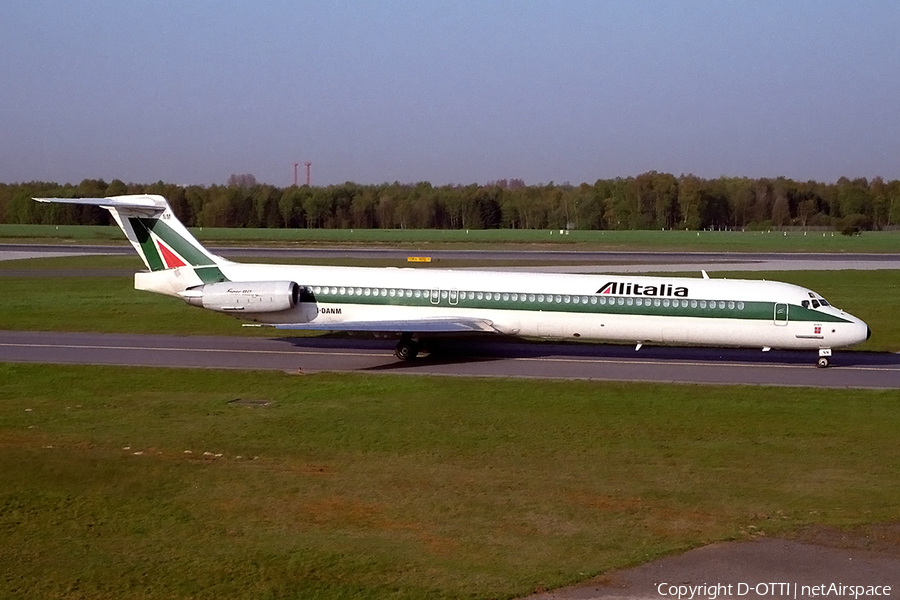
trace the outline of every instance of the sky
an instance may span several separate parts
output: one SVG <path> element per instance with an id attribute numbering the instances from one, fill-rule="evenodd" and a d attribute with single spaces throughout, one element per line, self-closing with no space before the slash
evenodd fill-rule
<path id="1" fill-rule="evenodd" d="M 259 2 L 183 0 L 127 1 L 5 0 L 0 27 L 0 182 L 51 181 L 76 184 L 87 177 L 138 183 L 224 184 L 231 174 L 252 173 L 258 181 L 282 187 L 293 183 L 293 163 L 311 162 L 312 184 L 418 182 L 465 184 L 517 178 L 528 184 L 588 182 L 655 171 L 714 178 L 721 176 L 775 177 L 833 182 L 841 176 L 900 179 L 900 5 L 889 1 L 526 1 L 272 1 Z"/>

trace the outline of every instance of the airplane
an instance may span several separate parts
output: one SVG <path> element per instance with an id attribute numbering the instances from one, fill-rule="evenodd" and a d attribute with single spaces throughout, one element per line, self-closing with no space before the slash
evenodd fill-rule
<path id="1" fill-rule="evenodd" d="M 252 264 L 231 262 L 206 250 L 177 218 L 165 198 L 157 195 L 127 195 L 104 198 L 34 198 L 40 202 L 87 204 L 108 209 L 148 269 L 134 274 L 134 288 L 180 298 L 190 305 L 230 315 L 279 330 L 378 332 L 400 334 L 394 354 L 401 360 L 415 359 L 422 343 L 437 337 L 478 333 L 561 340 L 586 340 L 634 344 L 637 351 L 645 344 L 809 350 L 818 352 L 817 367 L 829 367 L 833 349 L 862 343 L 872 335 L 867 323 L 831 305 L 818 293 L 796 285 L 769 281 L 710 279 L 704 270 L 701 278 L 497 272 L 442 269 L 372 268 Z"/>

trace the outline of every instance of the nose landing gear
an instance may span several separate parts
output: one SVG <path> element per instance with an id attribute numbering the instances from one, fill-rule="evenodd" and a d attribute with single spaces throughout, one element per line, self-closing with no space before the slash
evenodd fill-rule
<path id="1" fill-rule="evenodd" d="M 832 353 L 831 348 L 819 348 L 819 357 L 817 361 L 817 367 L 822 368 L 827 368 L 830 364 L 830 360 Z"/>

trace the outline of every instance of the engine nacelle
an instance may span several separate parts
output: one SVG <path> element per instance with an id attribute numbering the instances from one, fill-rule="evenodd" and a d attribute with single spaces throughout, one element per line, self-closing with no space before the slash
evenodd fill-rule
<path id="1" fill-rule="evenodd" d="M 288 281 L 274 281 L 270 282 L 226 282 L 207 284 L 185 290 L 179 294 L 188 304 L 219 312 L 251 314 L 280 312 L 294 308 L 300 300 L 301 287 L 296 283 Z"/>

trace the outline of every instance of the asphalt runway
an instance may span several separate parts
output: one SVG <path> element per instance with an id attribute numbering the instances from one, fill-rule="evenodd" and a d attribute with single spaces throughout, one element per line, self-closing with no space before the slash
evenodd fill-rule
<path id="1" fill-rule="evenodd" d="M 269 258 L 285 260 L 320 259 L 388 259 L 405 260 L 410 256 L 428 256 L 435 260 L 454 260 L 555 262 L 575 264 L 603 264 L 618 265 L 622 263 L 648 265 L 676 263 L 743 264 L 793 262 L 802 261 L 823 266 L 833 263 L 839 266 L 850 263 L 878 269 L 897 268 L 900 263 L 900 253 L 803 253 L 795 254 L 773 253 L 670 252 L 626 251 L 539 250 L 465 250 L 398 248 L 296 248 L 274 247 L 210 247 L 209 251 L 229 259 L 256 258 Z M 0 260 L 42 257 L 91 255 L 134 255 L 131 246 L 124 243 L 115 245 L 0 244 Z"/>
<path id="2" fill-rule="evenodd" d="M 853 597 L 853 594 L 834 593 L 841 587 L 832 589 L 831 585 L 878 586 L 879 597 L 896 598 L 900 593 L 900 558 L 895 547 L 877 552 L 845 547 L 824 547 L 787 540 L 759 538 L 752 541 L 716 543 L 635 567 L 605 574 L 597 581 L 530 596 L 526 600 L 588 600 L 639 599 L 676 600 L 680 591 L 682 600 L 700 600 L 734 598 L 812 599 L 824 597 Z M 858 598 L 872 598 L 876 591 L 870 588 L 869 594 L 860 593 Z"/>
<path id="3" fill-rule="evenodd" d="M 822 370 L 815 366 L 815 352 L 772 351 L 765 354 L 759 350 L 655 347 L 646 346 L 637 352 L 631 347 L 609 345 L 548 343 L 482 338 L 443 340 L 437 355 L 425 355 L 410 363 L 397 360 L 393 355 L 394 340 L 331 335 L 316 337 L 295 337 L 269 338 L 0 331 L 0 362 L 21 362 L 74 364 L 276 370 L 293 373 L 344 372 L 484 377 L 715 384 L 729 384 L 891 389 L 900 389 L 900 354 L 864 352 L 836 352 L 831 367 Z"/>
<path id="4" fill-rule="evenodd" d="M 301 264 L 304 259 L 397 260 L 402 264 L 411 255 L 427 255 L 433 259 L 432 268 L 441 268 L 440 260 L 466 260 L 503 263 L 496 267 L 461 267 L 505 271 L 584 273 L 700 272 L 743 271 L 827 270 L 900 270 L 900 254 L 846 254 L 824 253 L 796 254 L 762 253 L 658 252 L 584 251 L 556 250 L 438 250 L 418 251 L 414 249 L 379 248 L 259 248 L 211 247 L 211 251 L 228 259 L 239 260 L 251 258 L 255 260 L 294 260 Z M 130 245 L 72 245 L 0 244 L 0 261 L 26 258 L 95 255 L 134 255 Z M 108 270 L 71 270 L 67 271 L 18 269 L 0 271 L 0 276 L 52 277 L 69 276 L 130 276 L 132 271 Z M 515 266 L 514 262 L 555 263 L 559 265 L 529 265 Z"/>

